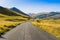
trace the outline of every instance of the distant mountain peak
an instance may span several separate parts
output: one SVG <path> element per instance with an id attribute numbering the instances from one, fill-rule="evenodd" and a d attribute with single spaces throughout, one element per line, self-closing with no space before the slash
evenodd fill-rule
<path id="1" fill-rule="evenodd" d="M 22 11 L 15 7 L 13 7 L 10 9 L 19 13 L 23 12 Z"/>
<path id="2" fill-rule="evenodd" d="M 17 7 L 13 7 L 11 8 L 15 8 Z"/>
<path id="3" fill-rule="evenodd" d="M 18 13 L 14 12 L 7 8 L 0 6 L 0 14 L 2 14 L 10 16 L 20 16 Z"/>
<path id="4" fill-rule="evenodd" d="M 29 16 L 30 15 L 28 15 L 17 8 L 15 7 L 11 8 L 11 10 L 12 10 L 19 13 Z"/>
<path id="5" fill-rule="evenodd" d="M 0 8 L 3 8 L 1 5 Z"/>
<path id="6" fill-rule="evenodd" d="M 36 16 L 34 17 L 37 18 L 51 18 L 56 19 L 60 19 L 60 12 L 50 12 L 47 14 L 48 13 L 43 13 L 39 14 Z"/>
<path id="7" fill-rule="evenodd" d="M 18 8 L 14 7 L 10 8 L 12 9 L 19 10 Z"/>

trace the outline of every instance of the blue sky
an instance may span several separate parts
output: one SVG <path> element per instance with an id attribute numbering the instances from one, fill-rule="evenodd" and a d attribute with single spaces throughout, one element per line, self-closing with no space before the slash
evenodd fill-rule
<path id="1" fill-rule="evenodd" d="M 56 11 L 60 12 L 60 0 L 0 0 L 0 6 L 1 6 L 9 8 L 16 7 L 26 13 L 33 13 L 46 12 Z"/>

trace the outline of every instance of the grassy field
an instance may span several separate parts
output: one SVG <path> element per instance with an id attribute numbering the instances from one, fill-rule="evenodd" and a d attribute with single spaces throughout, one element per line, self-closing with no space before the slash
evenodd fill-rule
<path id="1" fill-rule="evenodd" d="M 18 25 L 30 19 L 30 17 L 21 13 L 19 13 L 17 12 L 4 7 L 0 6 L 0 35 L 3 35 L 4 34 L 8 31 L 14 28 Z"/>
<path id="2" fill-rule="evenodd" d="M 0 14 L 0 35 L 4 34 L 8 31 L 14 28 L 18 25 L 30 19 L 27 18 L 29 17 L 21 16 L 9 16 L 2 14 Z"/>
<path id="3" fill-rule="evenodd" d="M 33 20 L 32 23 L 32 24 L 45 31 L 51 34 L 52 35 L 53 35 L 59 40 L 60 40 L 60 20 L 47 19 L 43 20 L 45 19 L 35 19 L 37 20 Z"/>

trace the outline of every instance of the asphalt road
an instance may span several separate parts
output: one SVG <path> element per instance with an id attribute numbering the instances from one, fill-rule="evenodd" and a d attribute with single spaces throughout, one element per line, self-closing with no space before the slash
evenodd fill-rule
<path id="1" fill-rule="evenodd" d="M 38 28 L 34 26 L 33 26 L 31 22 L 28 22 L 24 23 L 20 25 L 8 32 L 4 35 L 3 34 L 4 39 L 2 38 L 0 38 L 0 40 L 56 40 L 56 38 L 55 37 L 51 35 L 46 32 L 45 32 Z"/>

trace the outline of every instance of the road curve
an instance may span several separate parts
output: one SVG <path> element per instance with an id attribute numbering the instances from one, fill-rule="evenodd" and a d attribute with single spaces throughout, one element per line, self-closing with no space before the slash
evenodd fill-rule
<path id="1" fill-rule="evenodd" d="M 0 40 L 58 40 L 53 36 L 51 35 L 46 32 L 45 32 L 38 28 L 34 26 L 33 26 L 31 22 L 28 22 L 24 23 L 20 25 L 8 32 L 4 35 L 2 36 L 6 38 L 4 39 L 1 38 Z"/>

